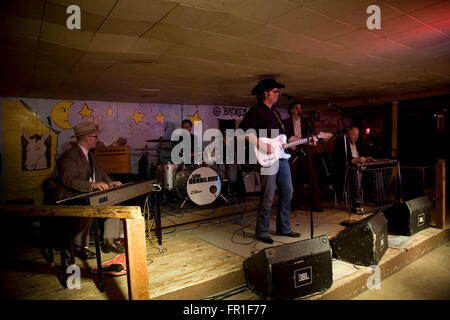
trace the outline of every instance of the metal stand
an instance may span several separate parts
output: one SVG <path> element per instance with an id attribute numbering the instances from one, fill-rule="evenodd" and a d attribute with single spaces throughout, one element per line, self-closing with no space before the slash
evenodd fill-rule
<path id="1" fill-rule="evenodd" d="M 101 253 L 100 249 L 99 232 L 98 219 L 94 217 L 94 225 L 95 243 L 96 255 L 98 272 L 99 282 L 99 290 L 100 292 L 104 292 L 104 284 L 102 270 Z"/>
<path id="2" fill-rule="evenodd" d="M 161 204 L 160 198 L 160 194 L 161 193 L 157 192 L 156 197 L 156 205 L 155 224 L 155 230 L 158 240 L 158 244 L 161 245 L 162 245 L 162 239 L 161 220 L 161 213 L 160 202 Z"/>
<path id="3" fill-rule="evenodd" d="M 312 174 L 310 172 L 309 177 L 310 201 L 310 228 L 311 234 L 310 232 L 311 240 L 314 236 L 314 225 L 313 220 L 314 194 L 313 196 L 314 191 Z M 314 135 L 314 118 L 312 122 L 311 120 L 312 125 L 307 127 L 306 131 L 307 133 L 307 155 L 310 168 L 312 168 L 313 163 L 312 160 L 312 155 L 310 141 L 312 135 Z"/>
<path id="4" fill-rule="evenodd" d="M 189 200 L 189 198 L 190 197 L 186 196 L 183 202 L 180 207 L 180 209 L 183 208 L 183 207 L 187 200 Z"/>
<path id="5" fill-rule="evenodd" d="M 231 203 L 227 200 L 227 198 L 221 194 L 218 195 L 223 199 L 229 204 Z"/>

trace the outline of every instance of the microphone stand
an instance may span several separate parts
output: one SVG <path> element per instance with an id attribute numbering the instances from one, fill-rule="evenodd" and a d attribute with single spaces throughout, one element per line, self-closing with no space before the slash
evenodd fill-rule
<path id="1" fill-rule="evenodd" d="M 305 129 L 307 136 L 307 142 L 308 140 L 306 154 L 307 156 L 310 169 L 311 170 L 313 164 L 312 159 L 312 152 L 311 147 L 310 140 L 313 135 L 315 135 L 314 130 L 314 120 L 312 121 L 308 121 L 302 116 L 300 118 L 305 119 L 304 124 L 305 122 Z M 310 222 L 311 240 L 314 236 L 314 230 L 313 215 L 314 197 L 313 192 L 314 192 L 312 175 L 310 172 L 309 177 L 310 200 Z"/>
<path id="2" fill-rule="evenodd" d="M 326 156 L 326 160 L 327 159 L 329 163 L 330 161 L 333 162 L 332 156 L 321 139 L 315 134 L 314 135 L 317 139 L 318 142 L 322 148 Z M 332 189 L 329 187 L 332 186 L 330 183 L 329 179 L 331 175 L 328 167 L 326 161 L 325 161 L 323 156 L 320 156 L 326 174 L 328 186 L 327 184 L 327 186 L 328 190 Z M 333 186 L 334 194 L 334 198 L 335 206 L 337 206 L 336 192 Z"/>

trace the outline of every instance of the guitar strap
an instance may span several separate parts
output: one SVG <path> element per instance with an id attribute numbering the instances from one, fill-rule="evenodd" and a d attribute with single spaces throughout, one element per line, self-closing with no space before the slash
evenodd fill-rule
<path id="1" fill-rule="evenodd" d="M 286 132 L 285 128 L 278 114 L 275 110 L 272 110 L 272 111 L 276 117 L 278 122 L 280 125 L 283 131 L 283 133 L 287 133 Z"/>

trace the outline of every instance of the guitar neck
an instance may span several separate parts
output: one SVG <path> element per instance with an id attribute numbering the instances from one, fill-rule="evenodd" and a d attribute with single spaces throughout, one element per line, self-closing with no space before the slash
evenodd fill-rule
<path id="1" fill-rule="evenodd" d="M 305 138 L 303 139 L 302 139 L 286 144 L 284 148 L 285 149 L 298 145 L 304 144 L 308 142 L 310 140 L 312 140 L 312 138 Z"/>

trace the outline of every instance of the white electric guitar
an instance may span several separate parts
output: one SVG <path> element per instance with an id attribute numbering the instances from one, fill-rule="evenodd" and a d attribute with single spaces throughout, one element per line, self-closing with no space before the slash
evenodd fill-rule
<path id="1" fill-rule="evenodd" d="M 264 167 L 269 167 L 274 164 L 277 160 L 282 159 L 288 159 L 292 156 L 284 152 L 284 149 L 303 144 L 313 141 L 317 142 L 317 138 L 327 140 L 334 135 L 331 133 L 320 132 L 317 136 L 318 137 L 314 136 L 310 138 L 306 138 L 295 141 L 291 143 L 287 143 L 287 139 L 286 135 L 282 134 L 273 139 L 267 138 L 259 138 L 260 141 L 271 145 L 271 153 L 269 154 L 259 151 L 256 145 L 254 145 L 254 149 L 258 163 Z"/>

